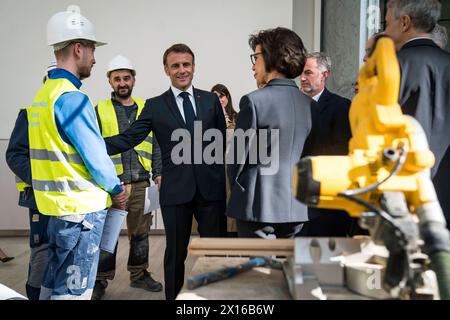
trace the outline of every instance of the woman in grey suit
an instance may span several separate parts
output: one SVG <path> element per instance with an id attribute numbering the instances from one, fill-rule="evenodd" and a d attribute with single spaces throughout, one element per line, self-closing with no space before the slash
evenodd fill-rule
<path id="1" fill-rule="evenodd" d="M 237 219 L 238 237 L 254 237 L 258 236 L 284 238 L 293 237 L 299 233 L 304 222 L 309 220 L 307 208 L 293 197 L 293 187 L 292 180 L 294 168 L 300 159 L 305 142 L 310 133 L 312 125 L 313 101 L 301 92 L 293 80 L 302 73 L 306 59 L 306 51 L 299 36 L 290 29 L 280 28 L 265 30 L 250 36 L 249 43 L 254 52 L 251 56 L 253 65 L 252 69 L 259 89 L 242 97 L 235 131 L 233 153 L 227 167 L 231 186 L 231 195 L 226 215 Z M 241 146 L 245 139 L 245 152 L 238 151 Z M 248 136 L 239 140 L 239 136 Z"/>

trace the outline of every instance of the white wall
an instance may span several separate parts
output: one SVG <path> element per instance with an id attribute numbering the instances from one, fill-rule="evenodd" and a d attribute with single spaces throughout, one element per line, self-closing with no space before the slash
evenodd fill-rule
<path id="1" fill-rule="evenodd" d="M 321 29 L 321 12 L 322 0 L 293 0 L 293 24 L 292 28 L 301 38 L 308 52 L 315 52 L 320 51 Z"/>
<path id="2" fill-rule="evenodd" d="M 251 70 L 249 55 L 251 51 L 247 43 L 249 34 L 260 29 L 282 25 L 292 28 L 292 0 L 167 0 L 163 1 L 135 0 L 124 1 L 112 0 L 42 0 L 38 1 L 20 0 L 0 0 L 0 39 L 3 49 L 0 55 L 1 69 L 4 75 L 0 80 L 1 91 L 9 93 L 3 99 L 3 117 L 0 129 L 0 138 L 8 138 L 16 116 L 17 107 L 29 104 L 40 84 L 45 69 L 52 57 L 52 52 L 46 45 L 46 23 L 51 15 L 73 3 L 81 6 L 81 12 L 95 24 L 97 31 L 97 38 L 106 41 L 109 45 L 97 49 L 96 54 L 97 63 L 90 78 L 84 81 L 83 90 L 88 93 L 93 101 L 108 97 L 110 89 L 106 80 L 105 71 L 109 60 L 119 53 L 129 57 L 136 65 L 138 77 L 134 95 L 145 98 L 160 94 L 169 87 L 169 81 L 163 72 L 162 55 L 166 48 L 175 43 L 182 42 L 188 44 L 196 55 L 196 73 L 193 85 L 209 90 L 216 82 L 222 82 L 228 86 L 237 103 L 242 95 L 254 89 L 255 85 Z"/>
<path id="3" fill-rule="evenodd" d="M 262 29 L 279 26 L 292 28 L 293 10 L 293 0 L 167 0 L 163 1 L 149 0 L 131 0 L 127 1 L 109 0 L 41 0 L 37 1 L 23 0 L 0 0 L 0 42 L 2 46 L 0 57 L 2 104 L 0 123 L 0 151 L 2 155 L 0 161 L 0 230 L 27 229 L 27 218 L 23 210 L 17 207 L 17 193 L 14 188 L 12 175 L 7 168 L 4 159 L 4 152 L 17 115 L 17 107 L 29 105 L 41 82 L 44 71 L 52 57 L 52 52 L 46 45 L 46 24 L 51 15 L 66 8 L 70 4 L 79 4 L 82 13 L 96 25 L 98 40 L 109 42 L 108 46 L 100 47 L 96 52 L 97 63 L 90 78 L 84 81 L 83 89 L 94 102 L 109 96 L 110 89 L 106 81 L 105 70 L 109 60 L 120 53 L 130 58 L 137 68 L 137 81 L 134 93 L 138 97 L 147 98 L 159 94 L 168 89 L 169 81 L 163 72 L 162 55 L 166 48 L 175 43 L 182 42 L 188 44 L 196 55 L 196 73 L 194 79 L 194 86 L 208 90 L 217 82 L 225 84 L 231 92 L 236 106 L 241 96 L 255 88 L 249 55 L 251 51 L 247 43 L 249 34 Z"/>
<path id="4" fill-rule="evenodd" d="M 17 205 L 18 201 L 18 193 L 14 183 L 14 176 L 7 166 L 4 155 L 7 147 L 8 142 L 2 140 L 0 143 L 0 153 L 2 156 L 0 159 L 0 175 L 1 179 L 0 182 L 0 230 L 25 230 L 29 228 L 28 217 L 28 210 Z"/>

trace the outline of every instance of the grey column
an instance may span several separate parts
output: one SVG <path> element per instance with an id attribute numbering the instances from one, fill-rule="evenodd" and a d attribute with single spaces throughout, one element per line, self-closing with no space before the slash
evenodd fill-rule
<path id="1" fill-rule="evenodd" d="M 356 81 L 359 69 L 359 44 L 361 0 L 322 0 L 323 13 L 322 20 L 322 51 L 329 55 L 332 60 L 332 69 L 331 76 L 328 80 L 327 85 L 328 89 L 338 94 L 351 99 L 354 91 L 352 84 Z"/>

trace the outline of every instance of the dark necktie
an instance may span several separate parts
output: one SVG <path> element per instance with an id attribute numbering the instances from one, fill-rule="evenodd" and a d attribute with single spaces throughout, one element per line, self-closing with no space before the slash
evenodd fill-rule
<path id="1" fill-rule="evenodd" d="M 183 99 L 183 107 L 186 125 L 191 134 L 192 137 L 194 133 L 194 126 L 195 116 L 194 109 L 189 97 L 189 93 L 185 92 L 183 92 L 179 94 Z"/>

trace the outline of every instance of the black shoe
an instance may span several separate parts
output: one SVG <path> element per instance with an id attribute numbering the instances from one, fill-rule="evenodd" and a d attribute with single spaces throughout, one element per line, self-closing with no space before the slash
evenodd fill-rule
<path id="1" fill-rule="evenodd" d="M 133 287 L 137 288 L 141 288 L 145 290 L 153 292 L 157 292 L 162 291 L 163 287 L 161 283 L 155 280 L 151 277 L 150 273 L 145 270 L 143 276 L 136 280 L 131 282 L 130 286 Z"/>
<path id="2" fill-rule="evenodd" d="M 96 279 L 92 295 L 91 300 L 101 300 L 105 294 L 106 288 L 105 284 L 101 281 Z"/>

